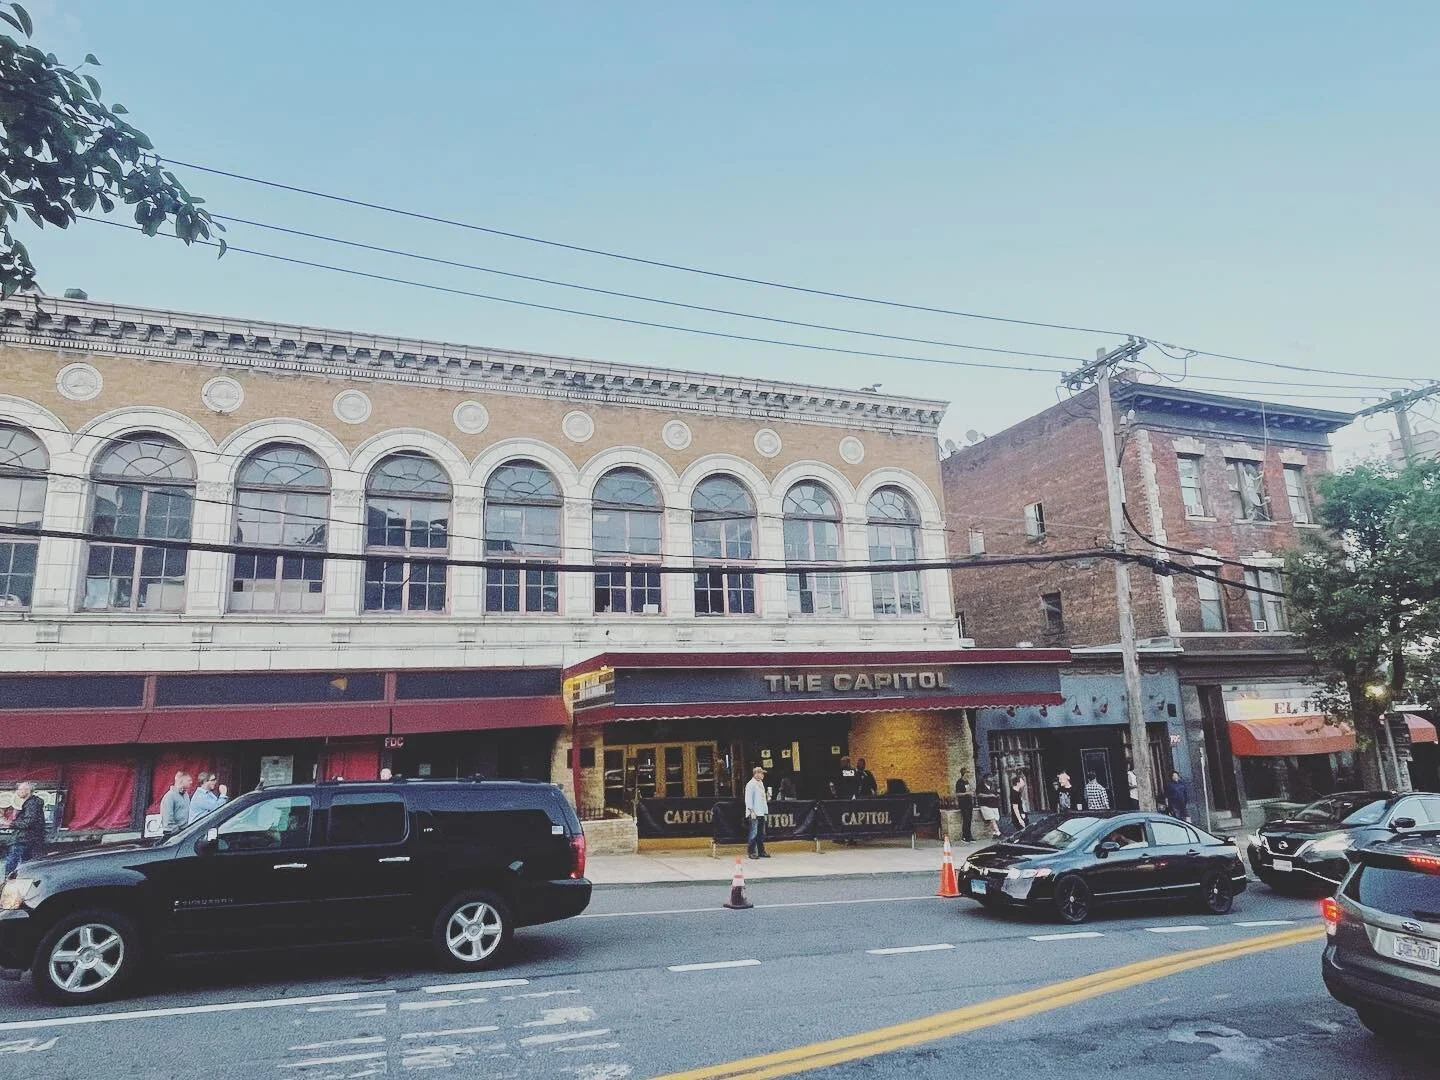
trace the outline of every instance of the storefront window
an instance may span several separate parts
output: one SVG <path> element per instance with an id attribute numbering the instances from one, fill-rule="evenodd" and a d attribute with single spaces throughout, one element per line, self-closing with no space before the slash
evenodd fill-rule
<path id="1" fill-rule="evenodd" d="M 820 484 L 806 481 L 793 486 L 787 494 L 783 504 L 785 562 L 811 565 L 842 562 L 840 531 L 841 517 L 838 504 L 832 494 Z M 787 605 L 790 616 L 818 616 L 839 617 L 845 615 L 840 573 L 808 570 L 787 574 Z"/>
<path id="2" fill-rule="evenodd" d="M 373 469 L 367 484 L 367 522 L 364 603 L 365 611 L 442 612 L 447 606 L 447 564 L 442 560 L 448 551 L 452 487 L 442 467 L 431 458 L 414 452 L 401 452 L 385 458 Z"/>
<path id="3" fill-rule="evenodd" d="M 991 733 L 989 740 L 990 746 L 991 770 L 1002 794 L 1002 802 L 1007 799 L 1010 786 L 1016 776 L 1022 776 L 1026 783 L 1025 808 L 1029 811 L 1049 809 L 1050 798 L 1044 782 L 1046 771 L 1038 734 L 1033 732 Z"/>
<path id="4" fill-rule="evenodd" d="M 89 545 L 83 604 L 86 609 L 173 612 L 184 609 L 187 550 L 133 542 L 147 539 L 190 540 L 194 499 L 195 466 L 189 454 L 174 440 L 160 434 L 139 434 L 116 441 L 100 455 L 92 474 L 95 482 L 90 532 L 120 542 L 93 542 Z"/>
<path id="5" fill-rule="evenodd" d="M 235 612 L 320 612 L 324 610 L 324 554 L 327 544 L 330 481 L 325 467 L 314 453 L 300 446 L 278 444 L 261 448 L 247 458 L 237 474 L 235 544 L 260 546 L 270 550 L 252 555 L 235 555 L 230 606 Z"/>
<path id="6" fill-rule="evenodd" d="M 877 490 L 867 502 L 869 555 L 872 563 L 917 561 L 919 557 L 919 515 L 911 498 L 898 488 L 885 487 Z M 871 573 L 873 611 L 878 615 L 923 615 L 923 605 L 920 573 L 913 570 Z"/>
<path id="7" fill-rule="evenodd" d="M 697 486 L 692 500 L 694 557 L 696 561 L 719 560 L 726 563 L 749 562 L 754 559 L 755 505 L 749 491 L 734 477 L 723 475 L 707 477 Z M 696 613 L 700 615 L 751 614 L 755 612 L 754 574 L 706 570 L 696 574 L 694 598 Z"/>
<path id="8" fill-rule="evenodd" d="M 597 564 L 617 563 L 596 571 L 594 578 L 594 610 L 599 613 L 659 614 L 662 609 L 661 575 L 657 569 L 648 569 L 647 564 L 659 566 L 661 550 L 661 518 L 662 502 L 658 488 L 652 479 L 638 469 L 620 468 L 605 474 L 596 485 L 593 496 L 592 525 L 593 556 Z"/>
<path id="9" fill-rule="evenodd" d="M 516 561 L 516 567 L 485 568 L 485 611 L 490 612 L 529 613 L 557 613 L 559 609 L 559 573 L 542 565 L 547 561 L 558 561 L 562 553 L 561 522 L 562 495 L 558 483 L 548 470 L 533 461 L 513 461 L 497 468 L 486 483 L 484 518 L 485 558 Z"/>
<path id="10" fill-rule="evenodd" d="M 38 439 L 31 433 L 17 427 L 0 424 L 0 525 L 37 530 L 41 529 L 47 485 L 48 456 Z M 0 534 L 0 611 L 26 609 L 31 606 L 39 540 Z"/>

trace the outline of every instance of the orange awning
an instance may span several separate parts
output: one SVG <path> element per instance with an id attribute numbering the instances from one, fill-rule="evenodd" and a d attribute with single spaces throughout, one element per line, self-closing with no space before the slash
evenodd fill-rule
<path id="1" fill-rule="evenodd" d="M 1265 757 L 1325 754 L 1356 750 L 1356 740 L 1351 726 L 1328 723 L 1324 716 L 1315 715 L 1288 715 L 1229 721 L 1229 733 L 1233 754 L 1243 757 Z"/>
<path id="2" fill-rule="evenodd" d="M 1421 743 L 1435 743 L 1440 742 L 1440 738 L 1437 738 L 1437 730 L 1434 724 L 1423 718 L 1413 714 L 1402 714 L 1407 727 L 1409 731 L 1412 744 Z"/>

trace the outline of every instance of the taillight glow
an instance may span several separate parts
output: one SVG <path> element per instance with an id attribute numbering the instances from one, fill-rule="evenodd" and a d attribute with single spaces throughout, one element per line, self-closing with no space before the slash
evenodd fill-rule
<path id="1" fill-rule="evenodd" d="M 571 879 L 584 878 L 586 866 L 586 839 L 583 832 L 570 837 L 570 844 L 572 855 L 572 866 L 570 874 Z"/>
<path id="2" fill-rule="evenodd" d="M 1327 897 L 1321 903 L 1321 913 L 1325 922 L 1327 935 L 1334 936 L 1341 920 L 1341 910 L 1337 901 L 1332 897 Z"/>
<path id="3" fill-rule="evenodd" d="M 1409 866 L 1428 874 L 1440 874 L 1440 857 L 1424 855 L 1407 855 L 1405 859 Z"/>

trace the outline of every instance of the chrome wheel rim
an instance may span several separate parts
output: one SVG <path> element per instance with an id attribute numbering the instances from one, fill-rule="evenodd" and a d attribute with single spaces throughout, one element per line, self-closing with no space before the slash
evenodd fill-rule
<path id="1" fill-rule="evenodd" d="M 126 953 L 124 940 L 117 930 L 104 923 L 87 923 L 70 929 L 57 941 L 48 958 L 49 977 L 55 986 L 71 994 L 88 994 L 96 992 L 114 981 L 124 964 Z"/>
<path id="2" fill-rule="evenodd" d="M 504 926 L 500 914 L 495 908 L 483 901 L 473 901 L 460 906 L 451 916 L 446 925 L 446 946 L 453 957 L 467 963 L 473 963 L 486 959 L 497 950 L 503 938 Z"/>

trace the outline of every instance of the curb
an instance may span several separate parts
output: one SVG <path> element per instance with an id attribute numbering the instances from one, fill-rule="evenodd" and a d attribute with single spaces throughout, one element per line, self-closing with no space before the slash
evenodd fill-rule
<path id="1" fill-rule="evenodd" d="M 768 875 L 760 879 L 747 879 L 747 888 L 781 882 L 790 883 L 810 881 L 821 882 L 868 880 L 880 877 L 935 877 L 935 870 L 922 870 L 903 870 L 865 871 L 831 874 Z M 603 891 L 657 887 L 681 887 L 686 886 L 712 888 L 726 884 L 722 879 L 703 879 L 686 878 L 638 882 L 591 883 L 594 891 Z"/>

